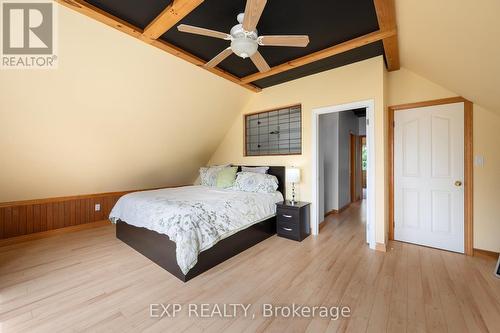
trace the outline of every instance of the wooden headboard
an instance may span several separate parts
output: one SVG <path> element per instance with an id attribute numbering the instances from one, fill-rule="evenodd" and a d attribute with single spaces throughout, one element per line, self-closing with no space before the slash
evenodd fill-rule
<path id="1" fill-rule="evenodd" d="M 285 172 L 286 168 L 283 166 L 267 166 L 269 167 L 268 174 L 276 176 L 278 180 L 278 188 L 277 190 L 282 193 L 283 196 L 286 200 L 286 179 Z M 241 171 L 241 166 L 238 166 L 238 171 Z M 249 167 L 256 167 L 254 166 L 246 166 Z"/>

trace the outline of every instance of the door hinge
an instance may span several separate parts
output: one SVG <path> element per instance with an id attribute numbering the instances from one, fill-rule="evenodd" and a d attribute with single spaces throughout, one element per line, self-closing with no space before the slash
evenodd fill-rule
<path id="1" fill-rule="evenodd" d="M 369 126 L 369 118 L 366 118 L 366 126 Z"/>

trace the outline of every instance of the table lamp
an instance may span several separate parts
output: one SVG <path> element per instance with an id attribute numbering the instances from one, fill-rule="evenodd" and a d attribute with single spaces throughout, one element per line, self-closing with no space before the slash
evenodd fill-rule
<path id="1" fill-rule="evenodd" d="M 300 183 L 300 169 L 295 167 L 291 167 L 286 169 L 286 181 L 292 183 L 292 198 L 291 205 L 295 205 L 295 185 L 296 183 Z"/>

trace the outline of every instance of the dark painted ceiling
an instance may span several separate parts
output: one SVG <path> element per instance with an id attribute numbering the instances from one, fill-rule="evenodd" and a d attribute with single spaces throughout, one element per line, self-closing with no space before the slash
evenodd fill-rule
<path id="1" fill-rule="evenodd" d="M 172 1 L 170 0 L 87 0 L 87 2 L 137 27 L 143 29 L 161 13 Z"/>
<path id="2" fill-rule="evenodd" d="M 259 47 L 260 51 L 271 67 L 326 48 L 377 30 L 378 23 L 373 0 L 334 0 L 326 1 L 282 0 L 269 0 L 257 28 L 260 35 L 289 34 L 306 34 L 310 36 L 310 44 L 305 48 L 281 47 Z M 256 81 L 254 84 L 263 88 L 380 55 L 384 53 L 381 42 L 375 43 L 279 74 Z M 206 0 L 179 23 L 187 24 L 220 31 L 228 33 L 237 22 L 236 18 L 237 14 L 244 11 L 246 0 Z M 143 29 L 172 1 L 166 0 L 88 0 L 91 4 L 132 24 Z M 207 61 L 229 46 L 229 41 L 179 32 L 175 26 L 160 38 L 185 50 Z M 250 59 L 242 59 L 233 54 L 219 65 L 220 68 L 239 77 L 243 77 L 258 72 Z"/>
<path id="3" fill-rule="evenodd" d="M 374 57 L 383 54 L 384 51 L 382 42 L 377 42 L 349 51 L 318 61 L 299 67 L 253 82 L 257 86 L 264 88 L 279 84 L 296 79 L 346 65 Z"/>

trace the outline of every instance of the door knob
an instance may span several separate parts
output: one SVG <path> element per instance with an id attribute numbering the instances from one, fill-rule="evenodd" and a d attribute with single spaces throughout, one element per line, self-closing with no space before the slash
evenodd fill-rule
<path id="1" fill-rule="evenodd" d="M 455 186 L 459 187 L 462 186 L 462 182 L 457 180 L 456 182 L 455 180 Z"/>

